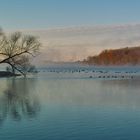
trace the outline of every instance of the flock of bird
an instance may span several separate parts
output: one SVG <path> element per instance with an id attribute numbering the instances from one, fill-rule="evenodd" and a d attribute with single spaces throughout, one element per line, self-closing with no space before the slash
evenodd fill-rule
<path id="1" fill-rule="evenodd" d="M 66 73 L 73 73 L 71 74 L 77 73 L 82 74 L 86 74 L 88 78 L 101 78 L 99 79 L 103 78 L 102 79 L 106 78 L 110 78 L 114 79 L 119 78 L 125 79 L 127 78 L 131 79 L 135 78 L 136 73 L 138 73 L 138 71 L 119 71 L 105 70 L 101 70 L 85 69 L 79 69 L 81 68 L 77 69 L 57 69 L 53 68 L 51 69 L 47 69 L 47 72 L 54 73 L 63 73 L 61 74 Z"/>

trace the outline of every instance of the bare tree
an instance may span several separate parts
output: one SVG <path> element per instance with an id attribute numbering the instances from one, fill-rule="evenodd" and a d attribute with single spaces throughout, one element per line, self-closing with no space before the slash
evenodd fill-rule
<path id="1" fill-rule="evenodd" d="M 23 35 L 22 33 L 18 32 L 16 32 L 7 37 L 2 31 L 1 29 L 0 31 L 0 58 L 1 56 L 0 64 L 5 63 L 9 64 L 12 68 L 14 74 L 15 70 L 16 70 L 25 76 L 23 69 L 20 69 L 19 66 L 23 66 L 25 64 L 25 60 L 27 65 L 28 62 L 29 64 L 29 57 L 34 57 L 38 54 L 39 50 L 39 49 L 41 45 L 39 41 L 35 36 L 27 35 Z M 25 59 L 26 57 L 26 60 Z"/>
<path id="2" fill-rule="evenodd" d="M 21 56 L 16 57 L 13 59 L 12 59 L 11 63 L 10 63 L 12 67 L 11 66 L 12 70 L 11 70 L 14 74 L 16 69 L 17 70 L 21 72 L 24 76 L 25 78 L 28 73 L 34 73 L 38 71 L 36 70 L 35 66 L 30 63 L 30 59 L 29 56 L 25 55 L 21 55 Z"/>

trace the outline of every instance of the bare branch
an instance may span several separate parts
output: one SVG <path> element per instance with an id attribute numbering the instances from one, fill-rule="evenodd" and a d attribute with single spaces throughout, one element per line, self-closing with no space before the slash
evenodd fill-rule
<path id="1" fill-rule="evenodd" d="M 24 63 L 27 65 L 27 61 L 26 63 L 24 62 L 25 60 L 25 54 L 26 56 L 26 57 L 30 56 L 34 57 L 38 54 L 39 50 L 39 49 L 41 45 L 37 38 L 33 36 L 29 35 L 22 35 L 22 33 L 18 32 L 16 32 L 12 34 L 9 36 L 5 36 L 2 31 L 0 28 L 0 55 L 2 59 L 1 61 L 0 59 L 0 64 L 2 63 L 6 63 L 10 65 L 13 68 L 18 71 L 22 74 L 24 74 L 24 72 L 17 67 L 22 67 Z M 23 59 L 22 57 L 23 55 Z"/>

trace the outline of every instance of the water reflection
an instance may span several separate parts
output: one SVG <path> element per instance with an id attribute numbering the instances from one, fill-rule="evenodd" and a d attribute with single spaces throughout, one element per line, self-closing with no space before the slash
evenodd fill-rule
<path id="1" fill-rule="evenodd" d="M 18 121 L 24 118 L 31 118 L 35 117 L 40 110 L 40 104 L 37 95 L 33 91 L 35 87 L 35 83 L 36 83 L 35 79 L 24 79 L 26 78 L 21 79 L 17 79 L 13 78 L 14 79 L 7 79 L 6 84 L 6 89 L 5 89 L 0 97 L 0 123 L 1 123 L 6 119 L 10 118 L 10 119 Z"/>
<path id="2" fill-rule="evenodd" d="M 139 109 L 140 105 L 140 100 L 139 85 L 140 81 L 138 80 L 92 80 L 82 79 L 84 80 L 79 79 L 75 80 L 70 79 L 72 80 L 62 79 L 64 80 L 48 80 L 40 82 L 40 92 L 43 88 L 43 91 L 47 91 L 47 93 L 42 95 L 44 101 L 42 102 L 45 102 L 53 104 L 64 104 L 64 108 L 67 105 L 84 106 L 89 106 L 93 107 L 97 106 L 104 107 L 111 107 L 124 108 Z"/>

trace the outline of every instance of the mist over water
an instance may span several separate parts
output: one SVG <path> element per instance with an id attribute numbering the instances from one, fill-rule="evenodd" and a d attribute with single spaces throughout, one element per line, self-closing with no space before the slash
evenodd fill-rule
<path id="1" fill-rule="evenodd" d="M 41 49 L 41 54 L 36 60 L 37 64 L 41 63 L 46 64 L 47 61 L 63 61 L 61 62 L 69 61 L 73 61 L 82 60 L 88 57 L 89 56 L 91 56 L 99 54 L 102 50 L 107 49 L 113 49 L 127 47 L 132 47 L 139 46 L 140 42 L 140 24 L 128 24 L 124 25 L 112 25 L 88 26 L 74 27 L 56 28 L 52 29 L 32 30 L 28 30 L 22 31 L 28 34 L 32 34 L 39 37 L 43 45 Z"/>

